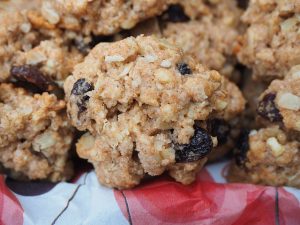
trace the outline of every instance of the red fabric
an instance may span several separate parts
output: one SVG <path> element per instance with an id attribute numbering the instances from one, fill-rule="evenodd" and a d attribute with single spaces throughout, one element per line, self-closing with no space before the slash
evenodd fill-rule
<path id="1" fill-rule="evenodd" d="M 276 209 L 275 196 L 276 192 L 275 188 L 269 187 L 263 187 L 251 185 L 243 184 L 239 188 L 237 193 L 247 191 L 247 197 L 246 199 L 247 205 L 242 211 L 239 218 L 235 221 L 234 225 L 239 225 L 243 224 L 243 225 L 276 224 Z M 248 189 L 245 187 L 249 187 Z"/>
<path id="2" fill-rule="evenodd" d="M 23 210 L 19 202 L 13 193 L 6 187 L 5 182 L 3 176 L 0 176 L 0 224 L 3 225 L 22 225 L 23 223 Z"/>
<path id="3" fill-rule="evenodd" d="M 128 220 L 130 215 L 130 218 L 133 224 L 182 224 L 186 225 L 191 224 L 230 225 L 265 225 L 272 224 L 289 225 L 300 224 L 300 207 L 299 202 L 293 195 L 281 188 L 276 192 L 276 188 L 270 187 L 259 186 L 248 184 L 219 184 L 209 181 L 211 179 L 207 171 L 201 173 L 203 177 L 193 184 L 188 186 L 181 185 L 165 177 L 144 184 L 132 190 L 119 191 L 115 190 L 115 196 L 121 210 Z M 276 196 L 279 198 L 276 203 Z"/>

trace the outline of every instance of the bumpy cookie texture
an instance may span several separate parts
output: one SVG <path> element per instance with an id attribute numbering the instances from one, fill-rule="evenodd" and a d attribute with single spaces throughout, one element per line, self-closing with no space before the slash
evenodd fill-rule
<path id="1" fill-rule="evenodd" d="M 253 69 L 254 75 L 256 79 L 270 81 L 277 78 L 283 78 L 284 76 L 292 66 L 300 63 L 300 42 L 299 44 L 300 36 L 299 30 L 300 26 L 300 4 L 299 0 L 282 1 L 270 0 L 266 1 L 258 0 L 251 0 L 249 6 L 242 18 L 242 19 L 248 26 L 244 35 L 240 39 L 240 46 L 236 48 L 238 59 L 244 64 Z"/>
<path id="2" fill-rule="evenodd" d="M 158 15 L 164 11 L 169 3 L 174 0 L 132 0 L 128 1 L 120 0 L 113 1 L 93 0 L 69 0 L 61 1 L 57 0 L 51 1 L 47 0 L 42 2 L 41 11 L 36 13 L 35 17 L 43 18 L 45 24 L 70 30 L 80 31 L 86 34 L 93 33 L 97 35 L 108 35 L 113 34 L 123 29 L 129 29 L 134 27 L 139 22 L 148 18 Z"/>
<path id="3" fill-rule="evenodd" d="M 0 84 L 0 122 L 1 126 L 0 131 L 0 162 L 2 166 L 9 175 L 19 179 L 29 179 L 33 180 L 40 179 L 46 179 L 53 182 L 70 179 L 72 173 L 72 166 L 70 161 L 68 152 L 72 141 L 72 129 L 68 123 L 65 112 L 65 102 L 57 99 L 55 96 L 47 93 L 33 95 L 20 88 L 16 88 L 9 84 Z"/>
<path id="4" fill-rule="evenodd" d="M 74 33 L 50 28 L 47 29 L 37 22 L 41 20 L 36 17 L 34 25 L 30 20 L 30 10 L 37 10 L 39 7 L 38 1 L 33 1 L 30 4 L 23 0 L 16 0 L 14 1 L 10 1 L 0 2 L 0 22 L 2 25 L 0 29 L 0 81 L 8 81 L 10 78 L 10 73 L 13 66 L 24 66 L 29 65 L 37 67 L 45 76 L 59 83 L 65 79 L 65 77 L 69 75 L 74 65 L 83 60 L 83 53 L 77 48 L 70 45 L 75 41 L 80 39 L 80 35 L 76 36 Z M 79 40 L 83 43 L 84 43 L 84 40 Z"/>
<path id="5" fill-rule="evenodd" d="M 228 180 L 232 182 L 243 182 L 267 185 L 280 186 L 287 186 L 300 187 L 300 142 L 299 135 L 292 135 L 284 131 L 277 126 L 270 126 L 270 127 L 250 132 L 249 136 L 246 136 L 240 144 L 240 148 L 237 154 L 236 162 L 231 165 L 228 176 Z"/>
<path id="6" fill-rule="evenodd" d="M 9 77 L 9 73 L 11 66 L 11 61 L 13 57 L 16 52 L 22 49 L 27 49 L 38 42 L 38 38 L 37 34 L 33 32 L 31 33 L 26 32 L 31 28 L 29 23 L 25 20 L 21 13 L 16 10 L 12 9 L 13 10 L 7 10 L 8 6 L 2 2 L 0 2 L 0 22 L 2 25 L 0 28 L 0 81 L 4 81 Z"/>
<path id="7" fill-rule="evenodd" d="M 260 97 L 257 111 L 260 117 L 269 123 L 276 123 L 283 126 L 287 130 L 298 132 L 300 132 L 300 64 L 292 68 L 286 76 L 284 80 L 275 80 L 271 83 L 266 91 Z"/>
<path id="8" fill-rule="evenodd" d="M 63 46 L 63 43 L 58 41 L 52 40 L 48 40 L 44 41 L 41 41 L 39 45 L 34 48 L 29 50 L 25 52 L 18 52 L 13 60 L 13 66 L 20 66 L 29 65 L 37 67 L 41 73 L 55 81 L 60 82 L 64 81 L 66 77 L 70 74 L 72 70 L 75 65 L 83 60 L 83 56 L 77 52 L 73 47 L 73 49 L 68 46 Z"/>
<path id="9" fill-rule="evenodd" d="M 216 138 L 212 138 L 205 126 L 203 125 L 208 118 L 220 117 L 225 114 L 225 110 L 229 103 L 227 92 L 225 85 L 226 81 L 218 72 L 209 70 L 184 56 L 180 49 L 169 44 L 166 40 L 156 38 L 152 36 L 140 36 L 136 38 L 131 37 L 115 43 L 102 43 L 96 46 L 85 59 L 83 63 L 76 66 L 72 76 L 67 78 L 64 87 L 68 104 L 68 114 L 74 126 L 80 130 L 89 130 L 79 141 L 77 145 L 77 151 L 80 157 L 85 158 L 94 164 L 100 182 L 107 186 L 121 188 L 129 188 L 137 185 L 146 173 L 152 176 L 160 175 L 167 170 L 177 181 L 187 184 L 193 181 L 197 172 L 204 164 L 211 149 L 216 143 Z"/>
<path id="10" fill-rule="evenodd" d="M 217 70 L 222 74 L 235 79 L 233 74 L 236 61 L 233 55 L 234 42 L 238 36 L 239 20 L 242 11 L 236 6 L 236 1 L 226 0 L 209 1 L 199 0 L 195 0 L 193 1 L 178 1 L 179 4 L 172 5 L 161 17 L 162 27 L 162 35 L 168 39 L 171 42 L 178 45 L 188 54 L 193 55 L 201 63 L 207 66 L 208 68 Z"/>

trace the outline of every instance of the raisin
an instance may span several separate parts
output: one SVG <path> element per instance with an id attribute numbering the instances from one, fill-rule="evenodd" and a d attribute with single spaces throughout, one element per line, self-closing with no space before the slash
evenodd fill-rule
<path id="1" fill-rule="evenodd" d="M 78 96 L 78 98 L 76 104 L 78 108 L 78 112 L 77 117 L 79 118 L 82 113 L 87 110 L 87 101 L 91 98 L 87 95 L 84 95 L 88 92 L 94 90 L 94 85 L 88 82 L 87 82 L 83 77 L 75 82 L 71 91 L 71 94 L 74 95 Z"/>
<path id="2" fill-rule="evenodd" d="M 32 84 L 22 81 L 13 81 L 14 85 L 17 87 L 19 87 L 25 89 L 30 92 L 35 94 L 37 94 L 35 93 L 40 94 L 44 92 L 39 88 Z"/>
<path id="3" fill-rule="evenodd" d="M 242 131 L 237 141 L 235 151 L 235 160 L 237 165 L 240 166 L 244 166 L 247 158 L 247 153 L 249 149 L 249 131 Z"/>
<path id="4" fill-rule="evenodd" d="M 176 5 L 170 5 L 167 11 L 162 15 L 162 19 L 165 21 L 170 22 L 175 22 L 173 23 L 180 22 L 186 22 L 190 20 L 190 18 L 186 15 L 182 6 L 178 4 L 174 4 Z"/>
<path id="5" fill-rule="evenodd" d="M 180 163 L 187 162 L 193 162 L 199 160 L 207 155 L 211 150 L 213 146 L 213 143 L 211 138 L 209 134 L 203 129 L 199 127 L 195 126 L 195 130 L 194 135 L 191 139 L 189 144 L 173 144 L 173 146 L 175 150 L 175 158 L 176 162 Z"/>
<path id="6" fill-rule="evenodd" d="M 87 110 L 86 104 L 84 103 L 78 102 L 76 103 L 78 108 L 78 114 L 77 112 L 78 119 L 82 113 Z"/>
<path id="7" fill-rule="evenodd" d="M 218 143 L 220 145 L 224 144 L 227 142 L 229 134 L 230 134 L 231 127 L 230 126 L 226 121 L 219 119 L 215 119 L 208 121 L 207 124 L 209 132 L 212 136 L 217 137 Z"/>
<path id="8" fill-rule="evenodd" d="M 279 110 L 277 109 L 274 101 L 276 97 L 276 94 L 274 93 L 269 93 L 268 95 L 267 93 L 259 103 L 258 105 L 257 112 L 260 116 L 272 122 L 281 122 L 283 119 L 282 115 L 281 115 Z"/>
<path id="9" fill-rule="evenodd" d="M 56 84 L 49 78 L 44 75 L 39 69 L 37 66 L 29 65 L 23 65 L 21 66 L 14 66 L 12 67 L 10 72 L 12 77 L 18 81 L 27 83 L 36 87 L 40 90 L 43 91 L 50 91 L 55 89 L 58 88 Z"/>
<path id="10" fill-rule="evenodd" d="M 177 67 L 178 71 L 182 74 L 181 75 L 191 74 L 192 72 L 189 66 L 187 65 L 189 64 L 183 63 L 179 63 L 178 65 L 177 63 Z"/>
<path id="11" fill-rule="evenodd" d="M 94 89 L 93 85 L 87 82 L 86 81 L 84 78 L 82 78 L 78 80 L 74 83 L 72 90 L 71 91 L 72 96 L 73 95 L 81 95 L 85 94 L 85 93 L 93 90 Z"/>
<path id="12" fill-rule="evenodd" d="M 87 110 L 87 101 L 91 98 L 87 95 L 84 95 L 82 96 L 78 99 L 76 105 L 77 103 L 78 111 L 78 115 L 77 113 L 78 119 L 82 113 Z"/>

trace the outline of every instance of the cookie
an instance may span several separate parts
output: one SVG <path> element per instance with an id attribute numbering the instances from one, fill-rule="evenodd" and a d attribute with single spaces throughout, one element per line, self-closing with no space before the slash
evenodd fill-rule
<path id="1" fill-rule="evenodd" d="M 290 134 L 275 125 L 260 129 L 258 131 L 254 130 L 248 135 L 245 136 L 240 143 L 239 148 L 235 156 L 236 160 L 232 163 L 227 177 L 230 182 L 241 182 L 259 184 L 277 186 L 291 186 L 299 188 L 300 186 L 300 168 L 299 164 L 300 156 L 300 144 L 299 133 L 296 135 Z"/>
<path id="2" fill-rule="evenodd" d="M 247 9 L 242 17 L 242 21 L 248 26 L 245 32 L 239 39 L 239 45 L 236 50 L 239 61 L 253 70 L 254 76 L 255 79 L 269 82 L 274 79 L 283 79 L 291 67 L 300 63 L 300 42 L 299 44 L 300 35 L 299 31 L 300 25 L 299 15 L 300 11 L 300 4 L 298 0 L 284 1 L 278 1 L 274 0 L 264 1 L 251 0 Z"/>
<path id="3" fill-rule="evenodd" d="M 72 129 L 67 121 L 65 110 L 65 102 L 61 100 L 57 100 L 56 96 L 46 93 L 34 95 L 21 88 L 17 88 L 10 84 L 2 83 L 0 86 L 0 116 L 1 120 L 0 139 L 0 161 L 1 167 L 8 175 L 17 179 L 44 180 L 55 182 L 69 179 L 73 173 L 72 165 L 69 159 L 69 151 L 73 137 L 73 133 Z"/>
<path id="4" fill-rule="evenodd" d="M 257 110 L 260 120 L 262 120 L 268 124 L 277 124 L 281 126 L 286 130 L 300 132 L 300 64 L 292 68 L 285 76 L 285 80 L 274 80 L 264 92 L 260 97 Z"/>
<path id="5" fill-rule="evenodd" d="M 52 1 L 41 1 L 41 7 L 39 11 L 33 11 L 34 17 L 43 18 L 45 26 L 52 26 L 75 31 L 79 31 L 87 35 L 93 34 L 98 35 L 109 35 L 114 34 L 123 29 L 129 29 L 134 27 L 139 22 L 162 13 L 166 8 L 168 4 L 175 0 L 158 0 L 144 1 L 140 0 L 136 1 L 127 1 L 121 0 L 104 2 L 100 0 L 90 0 L 78 1 L 68 0 L 63 2 L 58 0 Z"/>
<path id="6" fill-rule="evenodd" d="M 226 87 L 228 81 L 217 72 L 209 70 L 185 56 L 180 49 L 170 44 L 164 39 L 159 39 L 153 36 L 139 36 L 135 38 L 131 37 L 118 42 L 110 43 L 101 43 L 92 50 L 82 63 L 76 66 L 73 73 L 65 82 L 64 86 L 68 107 L 68 114 L 72 123 L 77 129 L 88 132 L 77 142 L 77 152 L 80 157 L 87 159 L 94 165 L 99 181 L 106 186 L 120 188 L 130 188 L 139 184 L 146 173 L 152 176 L 157 176 L 166 171 L 179 182 L 186 184 L 193 182 L 196 174 L 206 161 L 210 151 L 217 143 L 217 138 L 211 136 L 206 126 L 208 119 L 224 117 L 226 109 L 230 101 Z"/>
<path id="7" fill-rule="evenodd" d="M 300 187 L 300 167 L 298 166 L 300 147 L 300 131 L 299 127 L 300 115 L 300 68 L 298 64 L 292 68 L 285 76 L 285 80 L 274 80 L 259 98 L 257 109 L 258 123 L 263 128 L 246 133 L 237 144 L 237 149 L 235 159 L 232 163 L 228 176 L 229 181 L 236 181 L 260 184 L 280 186 L 284 185 L 296 187 Z"/>

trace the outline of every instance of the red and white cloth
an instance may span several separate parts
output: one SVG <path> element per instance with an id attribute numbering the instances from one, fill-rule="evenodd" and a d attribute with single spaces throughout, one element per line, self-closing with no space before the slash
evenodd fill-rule
<path id="1" fill-rule="evenodd" d="M 247 224 L 256 225 L 260 224 L 265 225 L 271 224 L 278 225 L 295 225 L 300 224 L 300 190 L 289 188 L 280 188 L 259 186 L 247 184 L 229 184 L 225 182 L 224 175 L 228 166 L 228 162 L 209 165 L 200 173 L 197 180 L 194 184 L 187 186 L 176 183 L 166 176 L 147 181 L 135 189 L 119 191 L 103 187 L 99 184 L 93 171 L 81 174 L 73 183 L 60 183 L 56 184 L 44 183 L 22 183 L 0 177 L 0 225 L 44 225 L 48 224 L 63 225 L 126 225 L 130 224 L 137 225 L 182 225 L 206 225 L 240 225 Z"/>

